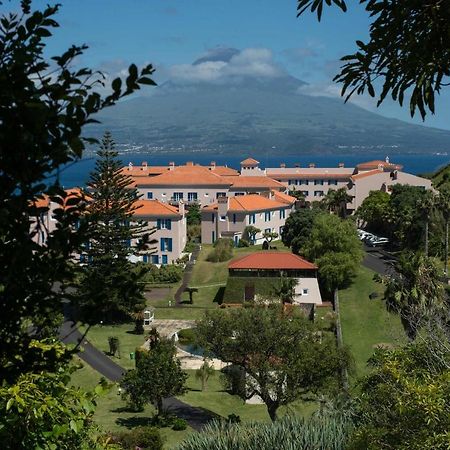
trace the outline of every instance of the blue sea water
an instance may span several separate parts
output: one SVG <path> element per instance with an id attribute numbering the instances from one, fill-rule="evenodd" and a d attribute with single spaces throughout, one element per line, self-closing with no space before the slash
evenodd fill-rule
<path id="1" fill-rule="evenodd" d="M 365 154 L 361 153 L 337 155 L 325 154 L 314 155 L 308 154 L 300 154 L 296 156 L 278 156 L 275 149 L 272 154 L 259 155 L 254 153 L 246 155 L 237 155 L 228 156 L 223 154 L 215 155 L 200 153 L 187 155 L 170 153 L 164 154 L 128 154 L 120 156 L 125 166 L 130 162 L 137 166 L 143 161 L 147 161 L 149 165 L 168 165 L 172 160 L 176 165 L 183 164 L 189 161 L 207 166 L 213 160 L 219 165 L 227 165 L 234 168 L 239 169 L 241 160 L 249 156 L 258 159 L 261 163 L 261 167 L 279 167 L 281 162 L 291 167 L 298 163 L 301 167 L 307 167 L 309 163 L 315 163 L 317 167 L 336 167 L 342 161 L 346 167 L 353 167 L 359 163 L 376 159 L 385 160 L 386 154 Z M 399 154 L 390 156 L 390 161 L 404 166 L 404 171 L 415 174 L 427 173 L 432 172 L 444 165 L 450 163 L 450 155 L 443 155 Z M 95 164 L 95 158 L 84 158 L 60 170 L 60 176 L 61 184 L 65 187 L 84 186 Z"/>

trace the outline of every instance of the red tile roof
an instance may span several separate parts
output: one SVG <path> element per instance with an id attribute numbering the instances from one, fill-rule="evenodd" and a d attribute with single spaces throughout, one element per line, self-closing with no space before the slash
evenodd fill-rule
<path id="1" fill-rule="evenodd" d="M 134 204 L 137 208 L 133 215 L 136 216 L 143 216 L 158 217 L 162 216 L 167 217 L 176 217 L 180 216 L 178 209 L 175 207 L 161 202 L 157 200 L 139 200 Z"/>
<path id="2" fill-rule="evenodd" d="M 123 167 L 121 171 L 123 175 L 128 175 L 134 177 L 140 177 L 153 176 L 161 174 L 169 170 L 169 166 L 131 166 L 131 168 L 128 166 Z"/>
<path id="3" fill-rule="evenodd" d="M 395 164 L 381 160 L 374 160 L 368 162 L 357 164 L 356 167 L 360 170 L 368 170 L 378 168 L 380 167 L 385 168 L 396 170 L 401 170 L 404 166 Z"/>
<path id="4" fill-rule="evenodd" d="M 279 182 L 269 177 L 263 176 L 240 176 L 238 177 L 234 177 L 229 179 L 230 183 L 232 184 L 231 189 L 236 190 L 248 188 L 263 188 L 268 189 L 285 190 L 286 186 Z"/>
<path id="5" fill-rule="evenodd" d="M 378 174 L 383 173 L 383 170 L 378 168 L 372 170 L 364 171 L 360 173 L 351 176 L 352 181 L 353 180 L 356 180 L 371 176 Z"/>
<path id="6" fill-rule="evenodd" d="M 283 208 L 286 208 L 286 203 L 273 200 L 257 194 L 251 194 L 247 195 L 229 197 L 229 206 L 228 210 L 232 212 L 253 211 L 258 211 L 271 210 Z M 216 202 L 215 204 L 209 205 L 203 208 L 203 210 L 215 210 L 218 208 L 218 204 Z"/>
<path id="7" fill-rule="evenodd" d="M 274 198 L 277 201 L 291 205 L 292 204 L 297 200 L 296 198 L 285 193 L 278 191 L 272 191 Z"/>
<path id="8" fill-rule="evenodd" d="M 349 179 L 352 173 L 343 174 L 329 173 L 325 172 L 321 173 L 307 173 L 303 172 L 303 173 L 299 171 L 298 173 L 281 173 L 271 172 L 270 177 L 280 180 L 284 180 L 307 179 L 340 179 L 342 180 Z"/>
<path id="9" fill-rule="evenodd" d="M 216 167 L 212 167 L 210 170 L 214 173 L 221 176 L 239 176 L 239 172 L 236 170 L 226 166 L 214 166 Z"/>
<path id="10" fill-rule="evenodd" d="M 252 158 L 248 158 L 244 160 L 239 164 L 244 165 L 256 165 L 260 162 Z"/>
<path id="11" fill-rule="evenodd" d="M 272 270 L 316 270 L 318 267 L 314 264 L 292 253 L 272 251 L 262 251 L 247 255 L 232 261 L 228 264 L 229 269 L 249 269 Z"/>

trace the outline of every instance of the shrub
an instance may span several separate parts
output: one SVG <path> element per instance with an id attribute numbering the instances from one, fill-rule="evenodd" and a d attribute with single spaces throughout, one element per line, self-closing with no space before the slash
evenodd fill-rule
<path id="1" fill-rule="evenodd" d="M 187 242 L 183 251 L 183 252 L 187 253 L 191 253 L 195 250 L 196 246 L 196 243 L 191 241 Z"/>
<path id="2" fill-rule="evenodd" d="M 158 268 L 156 265 L 152 264 L 137 263 L 136 266 L 137 271 L 143 264 L 147 272 L 144 277 L 144 281 L 150 283 L 175 283 L 181 280 L 183 273 L 183 268 L 179 265 L 174 264 L 166 265 L 162 266 Z"/>
<path id="3" fill-rule="evenodd" d="M 157 428 L 149 426 L 135 427 L 132 431 L 118 433 L 111 436 L 112 443 L 117 443 L 127 450 L 133 450 L 137 447 L 147 450 L 163 450 L 163 441 L 159 431 Z"/>
<path id="4" fill-rule="evenodd" d="M 186 420 L 178 418 L 174 420 L 173 423 L 172 429 L 175 431 L 182 431 L 186 429 L 187 428 L 187 424 Z"/>
<path id="5" fill-rule="evenodd" d="M 240 248 L 249 247 L 250 245 L 249 241 L 245 239 L 240 239 L 238 243 L 238 247 Z"/>
<path id="6" fill-rule="evenodd" d="M 194 329 L 192 328 L 187 328 L 189 329 L 184 329 L 179 331 L 178 334 L 179 342 L 183 344 L 191 344 L 195 342 L 196 340 L 196 333 Z"/>
<path id="7" fill-rule="evenodd" d="M 219 238 L 214 244 L 214 248 L 212 252 L 208 255 L 207 260 L 211 262 L 221 262 L 226 261 L 232 258 L 233 254 L 233 250 L 234 244 L 232 239 L 224 238 Z"/>

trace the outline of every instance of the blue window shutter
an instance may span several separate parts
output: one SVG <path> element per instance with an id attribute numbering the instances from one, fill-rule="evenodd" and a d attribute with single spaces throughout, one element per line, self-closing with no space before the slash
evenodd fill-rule
<path id="1" fill-rule="evenodd" d="M 170 230 L 171 230 L 171 219 L 167 219 L 167 229 Z"/>
<path id="2" fill-rule="evenodd" d="M 161 219 L 157 219 L 157 228 L 158 230 L 161 229 Z"/>
<path id="3" fill-rule="evenodd" d="M 168 263 L 168 256 L 166 255 L 162 255 L 162 264 L 165 265 Z"/>
<path id="4" fill-rule="evenodd" d="M 161 251 L 164 251 L 164 246 L 165 248 L 164 242 L 164 238 L 161 238 L 160 243 L 160 247 Z"/>
<path id="5" fill-rule="evenodd" d="M 171 252 L 172 250 L 172 238 L 169 238 L 168 241 L 168 251 Z"/>
<path id="6" fill-rule="evenodd" d="M 236 214 L 233 214 L 233 224 L 237 223 L 236 222 Z"/>
<path id="7" fill-rule="evenodd" d="M 146 263 L 148 262 L 148 256 L 147 255 L 143 255 L 143 262 Z"/>

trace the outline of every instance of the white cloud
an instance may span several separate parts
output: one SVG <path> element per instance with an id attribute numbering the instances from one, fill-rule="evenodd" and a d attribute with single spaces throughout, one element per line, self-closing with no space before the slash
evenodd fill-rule
<path id="1" fill-rule="evenodd" d="M 192 64 L 173 65 L 168 69 L 169 77 L 175 81 L 198 82 L 196 81 L 219 82 L 225 82 L 230 81 L 238 77 L 246 76 L 272 78 L 283 75 L 285 72 L 274 60 L 272 52 L 268 49 L 264 48 L 247 48 L 235 54 L 226 60 L 218 60 L 211 50 L 207 54 L 211 55 L 211 61 L 206 57 L 201 58 L 198 63 Z"/>

